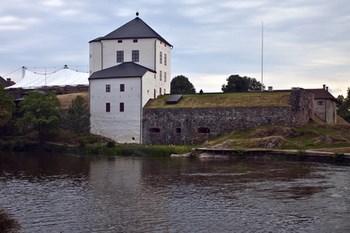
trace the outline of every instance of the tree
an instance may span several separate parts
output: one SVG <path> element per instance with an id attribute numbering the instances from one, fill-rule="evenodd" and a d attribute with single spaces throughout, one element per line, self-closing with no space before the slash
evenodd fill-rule
<path id="1" fill-rule="evenodd" d="M 0 127 L 4 126 L 12 117 L 13 114 L 15 110 L 15 104 L 13 98 L 5 91 L 3 86 L 0 83 Z"/>
<path id="2" fill-rule="evenodd" d="M 246 77 L 247 76 L 242 77 L 236 74 L 237 75 L 232 75 L 230 76 L 226 79 L 227 83 L 222 85 L 222 91 L 226 93 L 227 92 L 239 92 L 258 91 L 265 87 L 258 81 L 254 78 Z"/>
<path id="3" fill-rule="evenodd" d="M 343 95 L 339 95 L 337 98 L 337 114 L 347 121 L 349 121 L 350 123 L 350 88 L 348 88 L 347 92 L 347 96 L 345 99 Z"/>
<path id="4" fill-rule="evenodd" d="M 196 91 L 193 85 L 188 79 L 188 78 L 182 75 L 180 75 L 175 77 L 174 77 L 171 82 L 171 94 L 195 94 L 196 92 Z"/>
<path id="5" fill-rule="evenodd" d="M 35 91 L 28 94 L 20 104 L 20 108 L 23 113 L 23 117 L 21 118 L 19 122 L 23 129 L 32 130 L 37 130 L 39 135 L 39 139 L 41 142 L 46 141 L 47 137 L 57 133 L 60 121 L 61 115 L 60 108 L 60 103 L 57 97 L 52 93 L 47 94 Z"/>
<path id="6" fill-rule="evenodd" d="M 73 100 L 72 100 L 71 104 L 68 110 L 67 123 L 68 127 L 72 130 L 77 133 L 88 133 L 90 130 L 90 115 L 89 110 L 87 104 L 82 96 L 78 96 Z"/>

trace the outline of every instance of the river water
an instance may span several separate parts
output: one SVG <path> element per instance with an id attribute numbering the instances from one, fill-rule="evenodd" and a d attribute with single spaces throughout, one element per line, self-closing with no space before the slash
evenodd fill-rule
<path id="1" fill-rule="evenodd" d="M 20 222 L 23 232 L 350 232 L 350 167 L 315 163 L 308 163 L 262 159 L 228 160 L 213 160 L 165 159 L 129 157 L 95 158 L 84 158 L 67 155 L 19 153 L 15 154 L 0 154 L 0 208 L 4 209 Z"/>

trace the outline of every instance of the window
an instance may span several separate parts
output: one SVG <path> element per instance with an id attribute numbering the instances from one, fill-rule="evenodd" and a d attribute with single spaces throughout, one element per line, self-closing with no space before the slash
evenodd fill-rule
<path id="1" fill-rule="evenodd" d="M 317 104 L 319 105 L 323 105 L 324 103 L 324 101 L 318 101 Z"/>
<path id="2" fill-rule="evenodd" d="M 120 107 L 120 112 L 124 112 L 124 102 L 120 102 L 119 109 Z"/>
<path id="3" fill-rule="evenodd" d="M 160 71 L 160 81 L 162 81 L 162 71 Z"/>
<path id="4" fill-rule="evenodd" d="M 162 52 L 160 52 L 160 64 L 162 64 Z"/>
<path id="5" fill-rule="evenodd" d="M 125 90 L 125 84 L 120 84 L 120 92 L 124 92 Z"/>
<path id="6" fill-rule="evenodd" d="M 139 50 L 132 50 L 132 61 L 135 62 L 139 62 Z"/>
<path id="7" fill-rule="evenodd" d="M 181 128 L 177 128 L 176 127 L 175 132 L 179 134 L 180 132 L 181 134 L 182 129 Z"/>
<path id="8" fill-rule="evenodd" d="M 122 40 L 118 40 L 118 43 L 122 43 Z"/>
<path id="9" fill-rule="evenodd" d="M 125 62 L 124 61 L 124 51 L 117 51 L 117 63 Z"/>
<path id="10" fill-rule="evenodd" d="M 162 95 L 162 90 L 163 89 L 159 88 L 159 95 Z"/>
<path id="11" fill-rule="evenodd" d="M 167 74 L 168 73 L 164 72 L 164 82 L 166 82 L 167 78 Z"/>
<path id="12" fill-rule="evenodd" d="M 111 86 L 112 85 L 108 84 L 106 86 L 106 92 L 110 92 L 111 90 Z"/>
<path id="13" fill-rule="evenodd" d="M 165 88 L 163 93 L 164 93 L 165 96 L 166 92 L 166 90 Z"/>
<path id="14" fill-rule="evenodd" d="M 151 128 L 150 127 L 149 132 L 154 133 L 160 133 L 161 129 L 160 131 L 160 128 Z"/>
<path id="15" fill-rule="evenodd" d="M 133 43 L 137 43 L 138 41 L 138 39 L 133 39 Z"/>
<path id="16" fill-rule="evenodd" d="M 106 103 L 106 112 L 110 112 L 110 103 Z"/>
<path id="17" fill-rule="evenodd" d="M 197 132 L 200 133 L 210 133 L 210 129 L 205 127 L 201 127 L 197 129 Z"/>
<path id="18" fill-rule="evenodd" d="M 164 54 L 164 64 L 166 67 L 167 63 L 167 54 Z"/>

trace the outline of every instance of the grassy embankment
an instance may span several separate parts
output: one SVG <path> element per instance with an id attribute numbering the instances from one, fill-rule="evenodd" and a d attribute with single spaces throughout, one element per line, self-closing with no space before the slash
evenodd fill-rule
<path id="1" fill-rule="evenodd" d="M 203 108 L 212 107 L 216 108 L 227 107 L 255 107 L 282 106 L 289 106 L 290 91 L 281 91 L 279 92 L 260 92 L 238 93 L 217 93 L 201 94 L 184 95 L 182 99 L 176 104 L 166 104 L 166 101 L 169 95 L 160 96 L 156 99 L 148 102 L 145 108 Z"/>
<path id="2" fill-rule="evenodd" d="M 308 150 L 324 151 L 336 153 L 350 153 L 350 125 L 342 120 L 341 118 L 338 118 L 339 124 L 332 126 L 324 124 L 317 120 L 301 127 L 268 126 L 263 126 L 253 130 L 239 131 L 212 140 L 203 145 L 206 147 L 219 149 L 250 149 L 255 148 L 274 149 L 297 150 L 303 151 Z"/>

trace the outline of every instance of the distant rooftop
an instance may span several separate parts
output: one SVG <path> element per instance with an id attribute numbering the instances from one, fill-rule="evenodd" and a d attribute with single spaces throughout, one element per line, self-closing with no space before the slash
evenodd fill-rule
<path id="1" fill-rule="evenodd" d="M 336 99 L 328 90 L 322 89 L 306 89 L 313 92 L 314 94 L 314 98 L 317 99 L 325 99 L 336 100 Z"/>

